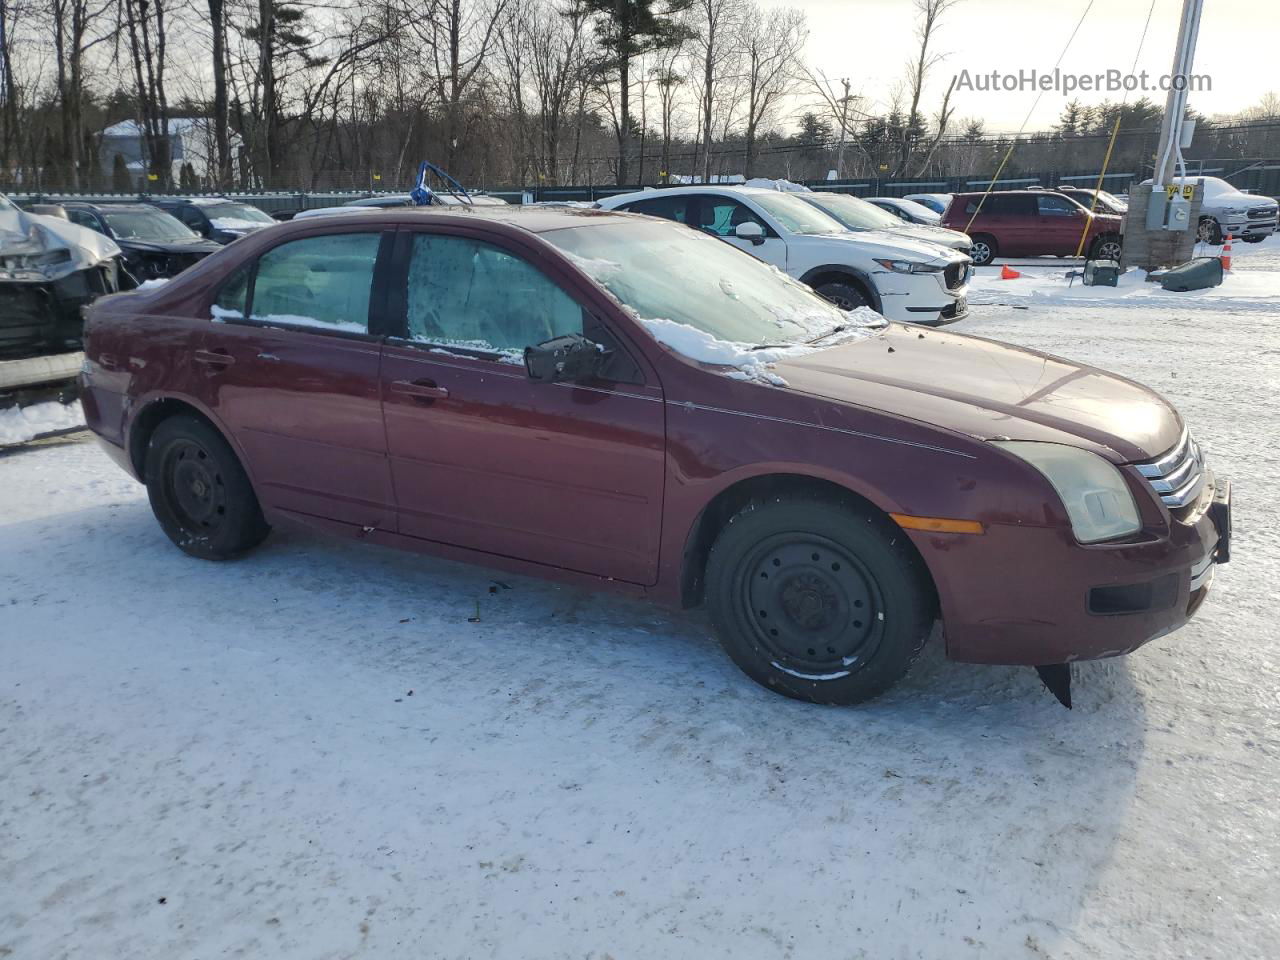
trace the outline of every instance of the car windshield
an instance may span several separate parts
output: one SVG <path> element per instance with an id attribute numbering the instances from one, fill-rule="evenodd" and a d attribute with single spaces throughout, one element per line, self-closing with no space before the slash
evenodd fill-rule
<path id="1" fill-rule="evenodd" d="M 800 198 L 782 193 L 760 193 L 750 196 L 753 201 L 787 230 L 793 233 L 805 235 L 828 235 L 846 232 L 846 229 L 840 222 Z"/>
<path id="2" fill-rule="evenodd" d="M 823 193 L 804 194 L 804 201 L 816 206 L 837 220 L 845 227 L 853 230 L 898 228 L 902 226 L 902 221 L 878 207 L 860 198 L 845 194 Z"/>
<path id="3" fill-rule="evenodd" d="M 205 205 L 202 208 L 209 220 L 217 225 L 219 221 L 237 221 L 256 226 L 276 223 L 270 216 L 258 208 L 248 204 L 229 202 Z"/>
<path id="4" fill-rule="evenodd" d="M 756 345 L 802 344 L 812 341 L 848 324 L 848 315 L 801 284 L 722 240 L 680 225 L 639 221 L 624 223 L 608 223 L 547 231 L 540 236 L 562 251 L 641 320 L 668 320 L 687 325 L 723 341 Z"/>
<path id="5" fill-rule="evenodd" d="M 106 210 L 101 213 L 113 235 L 119 239 L 153 241 L 180 241 L 197 239 L 198 235 L 172 216 L 160 210 Z"/>

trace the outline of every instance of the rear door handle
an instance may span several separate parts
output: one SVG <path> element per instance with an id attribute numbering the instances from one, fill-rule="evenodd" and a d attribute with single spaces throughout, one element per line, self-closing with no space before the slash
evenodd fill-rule
<path id="1" fill-rule="evenodd" d="M 220 349 L 211 350 L 197 349 L 193 353 L 193 358 L 195 362 L 214 367 L 227 367 L 236 361 L 227 351 Z"/>
<path id="2" fill-rule="evenodd" d="M 414 381 L 401 380 L 392 382 L 390 386 L 391 392 L 423 400 L 445 399 L 449 397 L 449 392 L 446 388 L 438 386 L 431 380 L 422 379 Z"/>

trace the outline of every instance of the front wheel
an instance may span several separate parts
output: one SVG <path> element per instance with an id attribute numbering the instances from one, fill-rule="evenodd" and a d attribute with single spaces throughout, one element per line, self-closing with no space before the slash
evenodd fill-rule
<path id="1" fill-rule="evenodd" d="M 1199 222 L 1198 231 L 1198 241 L 1212 245 L 1221 245 L 1223 241 L 1223 236 L 1219 223 L 1212 217 L 1202 217 Z"/>
<path id="2" fill-rule="evenodd" d="M 145 465 L 145 480 L 152 509 L 164 532 L 181 550 L 200 559 L 221 560 L 236 556 L 259 544 L 270 531 L 248 479 L 235 454 L 224 438 L 208 423 L 191 415 L 177 415 L 161 422 L 150 438 Z"/>
<path id="3" fill-rule="evenodd" d="M 864 306 L 870 306 L 870 299 L 864 291 L 858 285 L 842 281 L 824 283 L 814 288 L 816 292 L 842 310 L 849 311 Z"/>
<path id="4" fill-rule="evenodd" d="M 1247 243 L 1261 243 L 1265 238 L 1264 236 L 1255 234 L 1243 237 L 1243 241 Z"/>
<path id="5" fill-rule="evenodd" d="M 708 559 L 706 585 L 708 605 L 719 640 L 736 664 L 759 684 L 789 697 L 824 704 L 854 704 L 876 697 L 902 678 L 919 654 L 935 619 L 936 600 L 926 571 L 901 530 L 885 518 L 823 500 L 778 498 L 750 504 L 732 518 L 716 540 Z"/>

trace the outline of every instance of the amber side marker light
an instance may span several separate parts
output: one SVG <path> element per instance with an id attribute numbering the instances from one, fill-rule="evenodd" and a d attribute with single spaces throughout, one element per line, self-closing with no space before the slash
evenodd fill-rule
<path id="1" fill-rule="evenodd" d="M 891 518 L 900 526 L 906 529 L 945 533 L 972 534 L 980 535 L 984 533 L 983 524 L 977 521 L 915 516 L 891 513 Z"/>

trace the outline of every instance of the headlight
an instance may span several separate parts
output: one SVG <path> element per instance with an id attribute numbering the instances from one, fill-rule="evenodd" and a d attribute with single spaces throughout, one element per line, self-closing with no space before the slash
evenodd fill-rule
<path id="1" fill-rule="evenodd" d="M 876 259 L 877 263 L 885 268 L 895 272 L 916 274 L 925 273 L 938 273 L 943 271 L 943 266 L 911 261 L 887 259 Z"/>
<path id="2" fill-rule="evenodd" d="M 1082 543 L 1094 543 L 1130 535 L 1141 529 L 1141 522 L 1134 499 L 1119 470 L 1100 456 L 1081 449 L 1055 443 L 1016 441 L 995 441 L 995 445 L 1023 459 L 1044 475 L 1056 490 L 1068 514 L 1076 539 Z"/>

